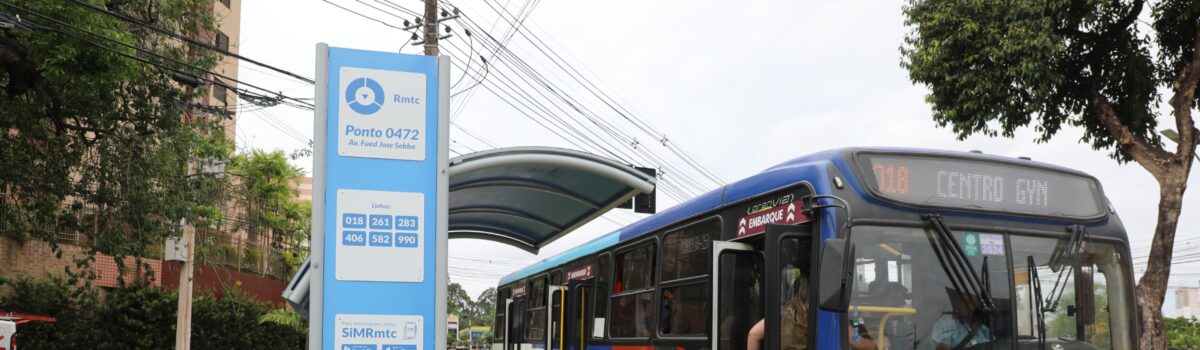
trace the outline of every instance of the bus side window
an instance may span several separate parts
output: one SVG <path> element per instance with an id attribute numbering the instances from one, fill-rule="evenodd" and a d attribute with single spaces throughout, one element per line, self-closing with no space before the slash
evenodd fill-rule
<path id="1" fill-rule="evenodd" d="M 531 280 L 526 316 L 524 320 L 526 329 L 525 340 L 532 341 L 539 341 L 544 340 L 547 316 L 546 305 L 547 296 L 546 293 L 546 275 Z"/>
<path id="2" fill-rule="evenodd" d="M 685 335 L 705 335 L 709 313 L 709 270 L 710 240 L 714 232 L 720 230 L 720 220 L 710 220 L 667 233 L 663 237 L 663 241 L 659 320 L 658 326 L 660 334 L 680 336 Z"/>
<path id="3" fill-rule="evenodd" d="M 648 337 L 652 334 L 655 309 L 653 281 L 655 244 L 651 243 L 646 243 L 634 249 L 615 255 L 615 270 L 611 311 L 610 336 L 616 338 L 641 338 Z"/>
<path id="4" fill-rule="evenodd" d="M 608 309 L 608 292 L 609 270 L 611 255 L 607 253 L 600 255 L 597 259 L 596 282 L 594 285 L 595 291 L 592 297 L 595 303 L 591 310 L 594 314 L 593 330 L 590 330 L 592 337 L 598 339 L 603 338 Z"/>

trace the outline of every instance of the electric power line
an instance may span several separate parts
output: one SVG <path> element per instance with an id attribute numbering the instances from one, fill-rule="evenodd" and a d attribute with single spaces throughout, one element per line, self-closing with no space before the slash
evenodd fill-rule
<path id="1" fill-rule="evenodd" d="M 219 79 L 209 78 L 199 75 L 194 75 L 182 69 L 169 66 L 127 53 L 88 39 L 74 33 L 50 27 L 23 19 L 23 22 L 33 25 L 41 29 L 50 31 L 71 37 L 82 42 L 120 56 L 126 57 L 145 64 L 187 76 L 232 90 L 240 95 L 245 94 L 268 100 L 275 98 L 248 92 L 244 89 L 228 85 Z M 76 31 L 82 32 L 93 37 L 117 44 L 155 58 L 167 60 L 185 67 L 218 77 L 225 78 L 241 85 L 245 85 L 268 93 L 272 92 L 251 83 L 241 82 L 236 79 L 213 72 L 132 44 L 125 43 L 115 39 L 77 27 L 57 19 L 8 2 L 0 1 L 0 4 L 10 7 L 37 17 L 45 19 Z M 312 109 L 312 105 L 305 101 L 280 94 L 278 94 L 278 99 L 287 99 L 293 102 L 280 101 L 298 108 Z"/>
<path id="2" fill-rule="evenodd" d="M 315 83 L 314 79 L 307 78 L 286 70 L 281 69 L 218 47 L 207 44 L 169 30 L 161 28 L 136 18 L 131 17 L 127 15 L 115 12 L 78 0 L 68 0 L 78 5 L 98 13 L 104 14 L 118 19 L 150 30 L 184 42 L 194 46 L 219 53 L 223 55 L 233 57 L 238 59 L 288 76 L 295 79 L 311 84 Z"/>

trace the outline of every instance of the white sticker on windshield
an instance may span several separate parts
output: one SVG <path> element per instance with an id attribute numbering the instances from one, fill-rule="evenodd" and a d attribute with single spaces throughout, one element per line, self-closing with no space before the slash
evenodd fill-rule
<path id="1" fill-rule="evenodd" d="M 979 240 L 980 250 L 983 255 L 999 256 L 1003 256 L 1005 250 L 1003 236 L 999 234 L 979 234 Z"/>

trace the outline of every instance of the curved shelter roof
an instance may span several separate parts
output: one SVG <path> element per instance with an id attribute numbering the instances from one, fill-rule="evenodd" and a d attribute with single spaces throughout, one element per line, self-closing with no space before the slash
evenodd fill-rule
<path id="1" fill-rule="evenodd" d="M 450 160 L 448 238 L 479 238 L 513 245 L 533 253 L 548 244 L 601 215 L 636 195 L 653 191 L 656 179 L 637 170 L 633 167 L 591 154 L 565 149 L 542 147 L 513 147 L 467 154 Z"/>

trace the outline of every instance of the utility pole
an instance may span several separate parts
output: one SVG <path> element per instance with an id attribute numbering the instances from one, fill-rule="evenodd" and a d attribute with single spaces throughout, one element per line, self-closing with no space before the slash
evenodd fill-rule
<path id="1" fill-rule="evenodd" d="M 194 229 L 189 229 L 187 224 L 186 219 L 181 219 L 180 224 L 183 235 L 182 243 L 186 245 L 186 258 L 180 271 L 176 331 L 176 350 L 189 350 L 190 346 L 192 303 L 194 249 L 195 233 Z"/>
<path id="2" fill-rule="evenodd" d="M 437 0 L 424 0 L 425 4 L 424 19 L 424 41 L 425 55 L 436 56 L 440 54 L 438 46 L 438 11 Z"/>

